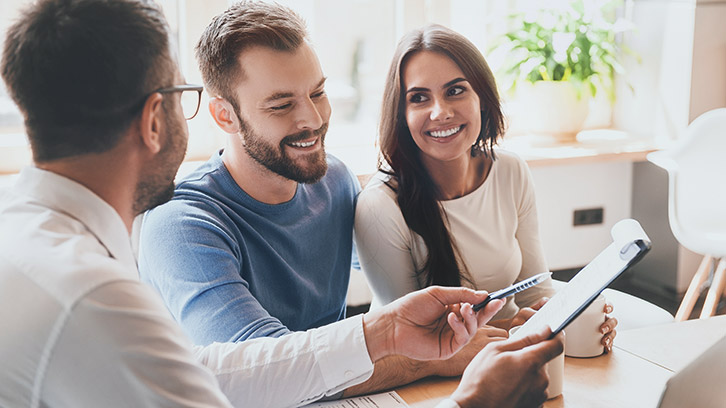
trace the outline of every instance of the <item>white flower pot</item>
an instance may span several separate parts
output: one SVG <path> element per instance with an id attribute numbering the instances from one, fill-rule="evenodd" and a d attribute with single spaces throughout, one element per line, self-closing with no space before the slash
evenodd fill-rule
<path id="1" fill-rule="evenodd" d="M 572 142 L 576 140 L 576 134 L 582 130 L 589 111 L 589 102 L 590 96 L 588 90 L 584 89 L 580 93 L 570 82 L 562 81 L 538 81 L 533 84 L 527 83 L 520 84 L 518 97 L 522 111 L 521 119 L 525 128 L 532 134 L 551 136 L 561 142 Z"/>

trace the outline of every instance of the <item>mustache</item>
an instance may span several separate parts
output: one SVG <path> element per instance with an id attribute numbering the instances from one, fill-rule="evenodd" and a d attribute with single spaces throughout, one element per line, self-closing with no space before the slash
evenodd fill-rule
<path id="1" fill-rule="evenodd" d="M 311 136 L 324 138 L 327 132 L 328 128 L 328 123 L 326 122 L 319 128 L 315 130 L 306 130 L 301 132 L 286 136 L 281 140 L 280 145 L 283 146 L 284 144 L 293 143 L 299 142 L 310 138 Z"/>

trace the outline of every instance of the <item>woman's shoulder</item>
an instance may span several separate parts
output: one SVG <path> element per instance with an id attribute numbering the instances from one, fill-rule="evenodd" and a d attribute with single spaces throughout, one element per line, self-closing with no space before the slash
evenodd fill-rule
<path id="1" fill-rule="evenodd" d="M 392 177 L 388 174 L 378 170 L 371 178 L 360 193 L 358 200 L 388 201 L 392 199 L 395 203 L 396 198 L 396 194 L 392 187 L 393 183 Z"/>
<path id="2" fill-rule="evenodd" d="M 361 219 L 373 217 L 378 220 L 388 220 L 385 222 L 402 222 L 403 218 L 398 205 L 396 194 L 391 185 L 391 177 L 385 173 L 379 172 L 374 175 L 361 192 L 357 198 L 356 211 L 356 218 Z"/>
<path id="3" fill-rule="evenodd" d="M 526 176 L 528 173 L 528 165 L 519 155 L 511 151 L 500 149 L 496 149 L 494 153 L 496 158 L 495 162 L 497 167 L 499 167 L 498 171 L 506 172 L 506 173 L 519 176 Z"/>
<path id="4" fill-rule="evenodd" d="M 519 166 L 526 165 L 526 162 L 516 153 L 512 151 L 499 148 L 497 148 L 493 151 L 496 156 L 496 160 L 507 165 L 512 166 Z"/>

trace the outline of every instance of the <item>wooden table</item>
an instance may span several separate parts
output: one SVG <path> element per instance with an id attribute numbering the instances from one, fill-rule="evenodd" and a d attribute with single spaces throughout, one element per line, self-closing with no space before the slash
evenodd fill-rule
<path id="1" fill-rule="evenodd" d="M 667 380 L 678 370 L 726 334 L 726 316 L 719 316 L 708 319 L 688 321 L 625 331 L 617 335 L 613 352 L 594 358 L 566 358 L 563 395 L 546 402 L 545 408 L 566 407 L 626 407 L 641 408 L 656 407 Z M 442 399 L 451 394 L 458 384 L 459 379 L 430 378 L 396 389 L 400 396 L 412 407 L 418 408 L 433 407 Z"/>

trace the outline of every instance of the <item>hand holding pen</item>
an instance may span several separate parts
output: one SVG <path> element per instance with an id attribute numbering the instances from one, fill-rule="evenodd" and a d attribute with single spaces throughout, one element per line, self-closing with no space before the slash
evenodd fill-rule
<path id="1" fill-rule="evenodd" d="M 495 299 L 503 299 L 510 296 L 532 287 L 543 282 L 551 276 L 552 272 L 544 272 L 519 282 L 506 288 L 490 293 L 484 301 L 473 306 L 475 312 L 482 309 L 491 301 Z"/>

